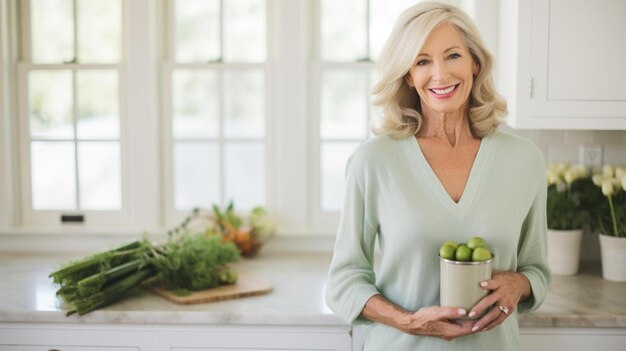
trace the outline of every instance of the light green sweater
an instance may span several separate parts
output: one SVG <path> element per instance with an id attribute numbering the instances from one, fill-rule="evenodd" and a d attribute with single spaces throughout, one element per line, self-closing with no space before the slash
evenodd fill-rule
<path id="1" fill-rule="evenodd" d="M 546 194 L 545 165 L 540 150 L 528 140 L 499 131 L 482 140 L 461 200 L 457 204 L 451 199 L 427 162 L 414 136 L 396 140 L 384 135 L 373 138 L 361 144 L 351 156 L 346 169 L 346 196 L 327 284 L 326 302 L 339 318 L 351 324 L 368 324 L 366 329 L 365 350 L 454 350 L 507 351 L 519 349 L 518 313 L 536 309 L 544 299 L 551 279 L 546 258 Z M 495 255 L 493 269 L 520 272 L 528 276 L 534 296 L 519 304 L 516 311 L 499 326 L 489 331 L 458 338 L 449 342 L 433 337 L 409 335 L 391 327 L 359 318 L 367 299 L 379 293 L 392 302 L 414 312 L 422 307 L 439 305 L 439 248 L 446 239 L 465 243 L 471 236 L 480 236 L 486 239 Z M 377 237 L 379 241 L 381 254 L 375 268 L 374 248 Z"/>

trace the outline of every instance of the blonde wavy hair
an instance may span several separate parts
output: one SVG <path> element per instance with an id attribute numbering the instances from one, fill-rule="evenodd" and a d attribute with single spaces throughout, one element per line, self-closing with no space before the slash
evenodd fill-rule
<path id="1" fill-rule="evenodd" d="M 415 64 L 416 58 L 428 36 L 438 26 L 446 22 L 457 29 L 464 39 L 474 61 L 479 67 L 478 74 L 474 76 L 474 81 L 469 97 L 469 123 L 473 135 L 479 139 L 493 133 L 502 122 L 502 118 L 507 114 L 507 105 L 503 98 L 495 91 L 492 75 L 494 58 L 486 48 L 473 21 L 461 10 L 454 6 L 433 2 L 420 3 L 405 10 L 398 19 L 393 30 L 383 48 L 378 61 L 377 67 L 380 78 L 373 90 L 373 104 L 382 115 L 378 125 L 373 128 L 374 134 L 386 134 L 394 138 L 404 138 L 418 134 L 423 124 L 423 117 L 420 110 L 420 98 L 415 92 L 410 90 L 405 78 L 410 68 Z"/>

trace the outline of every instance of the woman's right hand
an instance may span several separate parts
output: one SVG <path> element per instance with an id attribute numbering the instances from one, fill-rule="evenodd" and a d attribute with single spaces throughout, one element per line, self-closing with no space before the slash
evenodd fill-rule
<path id="1" fill-rule="evenodd" d="M 433 306 L 421 308 L 417 311 L 412 313 L 408 312 L 400 323 L 401 329 L 408 334 L 438 337 L 448 341 L 452 340 L 457 337 L 472 334 L 473 320 L 464 320 L 458 319 L 465 316 L 466 312 L 463 308 Z"/>

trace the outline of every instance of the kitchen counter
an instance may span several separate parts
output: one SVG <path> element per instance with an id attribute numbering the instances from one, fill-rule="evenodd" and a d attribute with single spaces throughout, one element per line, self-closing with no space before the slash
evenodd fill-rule
<path id="1" fill-rule="evenodd" d="M 167 301 L 148 291 L 143 290 L 115 304 L 83 316 L 66 317 L 61 305 L 55 294 L 56 288 L 47 275 L 60 264 L 81 255 L 37 254 L 0 254 L 0 322 L 26 323 L 100 323 L 242 325 L 329 326 L 346 326 L 325 306 L 324 297 L 326 273 L 331 258 L 330 254 L 314 253 L 296 253 L 282 254 L 275 252 L 267 252 L 252 260 L 242 260 L 241 267 L 272 283 L 274 292 L 265 295 L 197 305 L 178 305 Z M 599 264 L 584 264 L 579 274 L 572 277 L 554 277 L 547 299 L 540 309 L 532 313 L 519 315 L 520 326 L 529 328 L 568 327 L 626 328 L 626 283 L 616 283 L 602 279 Z"/>

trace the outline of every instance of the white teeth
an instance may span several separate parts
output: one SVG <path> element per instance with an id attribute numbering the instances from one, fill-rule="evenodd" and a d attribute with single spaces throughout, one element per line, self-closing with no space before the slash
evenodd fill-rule
<path id="1" fill-rule="evenodd" d="M 451 86 L 448 88 L 440 90 L 441 89 L 430 89 L 434 92 L 441 95 L 446 94 L 452 91 L 457 86 L 455 85 L 453 86 Z"/>

